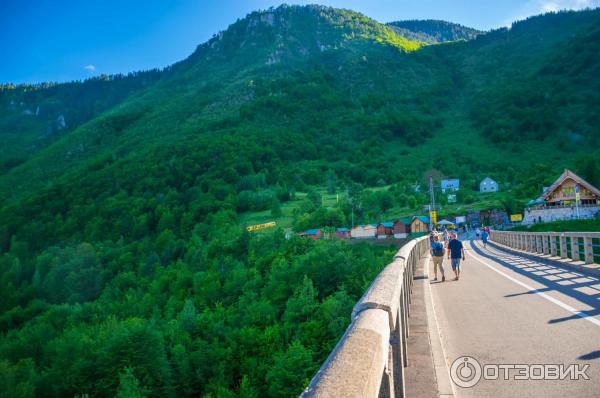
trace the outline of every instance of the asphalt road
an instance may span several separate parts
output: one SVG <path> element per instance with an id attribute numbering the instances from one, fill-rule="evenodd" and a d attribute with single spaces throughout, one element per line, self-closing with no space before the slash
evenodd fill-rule
<path id="1" fill-rule="evenodd" d="M 480 241 L 464 241 L 467 260 L 461 265 L 461 279 L 454 282 L 449 260 L 445 259 L 446 283 L 430 281 L 436 318 L 449 370 L 457 357 L 470 356 L 479 362 L 482 376 L 477 384 L 466 389 L 454 383 L 456 397 L 600 397 L 600 280 L 561 268 L 542 264 L 489 247 L 485 250 Z M 562 370 L 555 365 L 567 366 L 571 364 L 590 365 L 585 372 L 590 380 L 550 380 L 516 380 L 515 376 L 532 376 L 537 379 L 545 371 L 551 379 Z M 476 377 L 477 365 L 467 366 L 462 362 L 456 372 L 467 385 Z M 429 278 L 433 279 L 433 263 L 429 262 Z M 556 366 L 519 366 L 514 370 L 511 365 L 547 365 Z M 489 365 L 507 365 L 499 369 Z"/>

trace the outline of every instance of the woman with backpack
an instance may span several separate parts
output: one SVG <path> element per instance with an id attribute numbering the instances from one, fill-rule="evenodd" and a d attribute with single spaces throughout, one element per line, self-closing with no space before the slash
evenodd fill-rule
<path id="1" fill-rule="evenodd" d="M 432 256 L 433 261 L 434 265 L 434 277 L 433 281 L 437 281 L 437 272 L 439 267 L 441 274 L 442 278 L 442 282 L 444 282 L 445 278 L 443 265 L 443 261 L 445 249 L 444 244 L 440 240 L 440 235 L 435 235 L 431 244 Z"/>

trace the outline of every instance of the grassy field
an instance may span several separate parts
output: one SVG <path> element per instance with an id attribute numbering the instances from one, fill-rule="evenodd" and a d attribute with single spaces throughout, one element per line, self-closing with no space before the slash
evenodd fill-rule
<path id="1" fill-rule="evenodd" d="M 239 217 L 241 225 L 248 226 L 275 221 L 278 227 L 287 228 L 291 228 L 293 221 L 293 210 L 299 206 L 300 202 L 301 201 L 297 200 L 284 203 L 281 204 L 282 216 L 280 217 L 273 217 L 271 214 L 271 210 L 267 210 L 256 212 L 249 212 L 243 213 Z"/>
<path id="2" fill-rule="evenodd" d="M 293 221 L 293 214 L 295 209 L 299 209 L 303 199 L 308 195 L 304 192 L 296 192 L 295 195 L 296 199 L 292 201 L 281 203 L 282 217 L 273 217 L 271 214 L 271 210 L 267 210 L 255 212 L 248 212 L 242 213 L 239 217 L 241 225 L 248 226 L 274 221 L 276 222 L 278 227 L 284 228 L 291 228 Z M 325 207 L 335 207 L 338 202 L 338 194 L 328 194 L 325 188 L 316 189 L 322 195 L 322 205 Z"/>

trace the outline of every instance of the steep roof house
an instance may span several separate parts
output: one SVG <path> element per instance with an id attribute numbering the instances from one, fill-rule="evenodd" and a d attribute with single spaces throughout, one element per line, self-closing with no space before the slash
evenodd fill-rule
<path id="1" fill-rule="evenodd" d="M 498 192 L 499 188 L 499 187 L 498 183 L 489 177 L 485 177 L 480 183 L 480 192 Z"/>

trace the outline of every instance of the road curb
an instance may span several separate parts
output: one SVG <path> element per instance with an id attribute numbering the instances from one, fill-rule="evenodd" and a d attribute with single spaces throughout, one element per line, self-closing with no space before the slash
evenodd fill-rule
<path id="1" fill-rule="evenodd" d="M 438 396 L 441 398 L 451 398 L 455 397 L 454 387 L 450 378 L 450 374 L 442 341 L 442 336 L 435 313 L 435 307 L 432 296 L 431 285 L 429 281 L 429 270 L 431 257 L 429 254 L 425 260 L 424 273 L 427 279 L 424 287 L 425 291 L 425 305 L 426 309 L 430 342 L 434 365 L 435 374 L 438 387 Z"/>
<path id="2" fill-rule="evenodd" d="M 488 245 L 512 254 L 518 255 L 523 257 L 529 259 L 552 265 L 570 269 L 570 270 L 579 272 L 591 276 L 600 277 L 600 269 L 595 269 L 580 265 L 547 257 L 544 255 L 539 255 L 512 248 L 499 243 L 488 240 Z"/>

